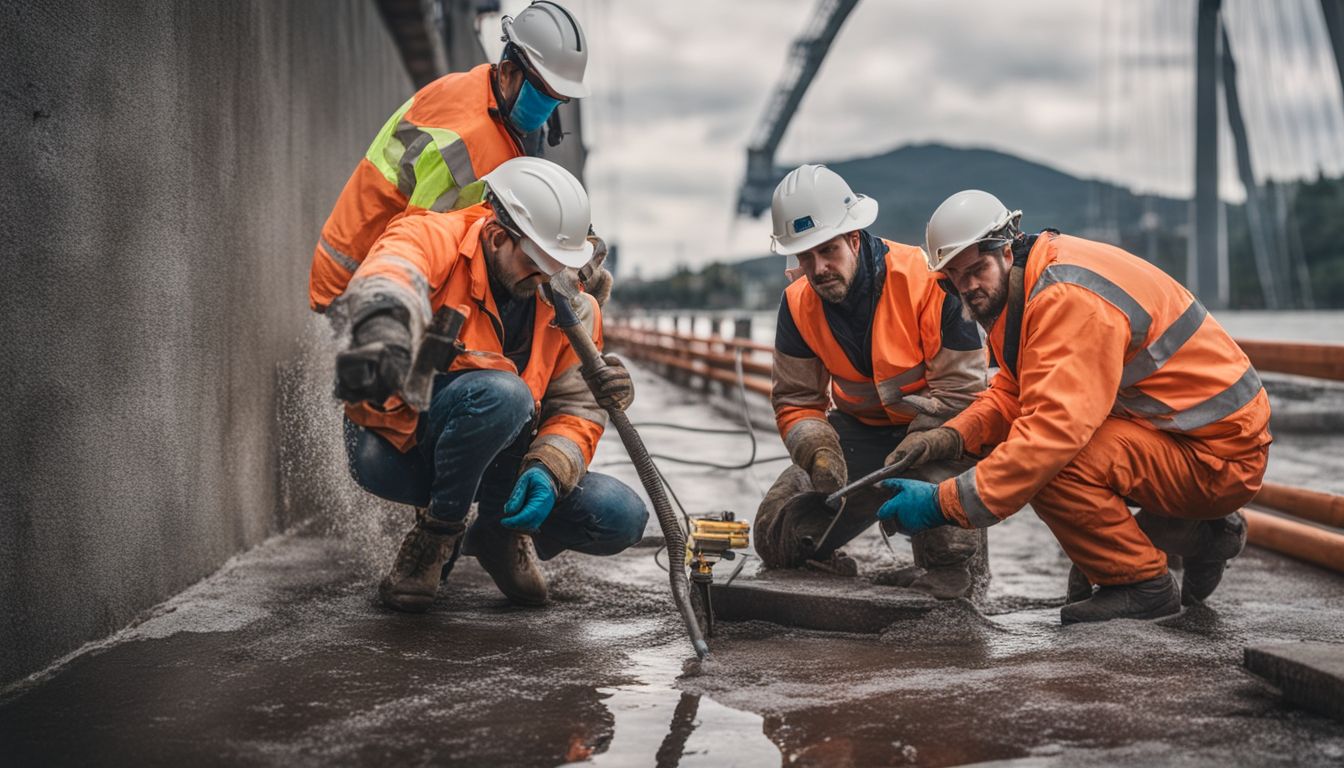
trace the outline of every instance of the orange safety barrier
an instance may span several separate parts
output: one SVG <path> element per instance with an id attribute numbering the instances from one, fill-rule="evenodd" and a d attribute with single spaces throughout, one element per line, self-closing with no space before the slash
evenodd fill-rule
<path id="1" fill-rule="evenodd" d="M 659 352 L 683 354 L 702 361 L 711 366 L 734 371 L 736 364 L 736 355 L 709 349 L 698 349 L 686 344 L 662 344 L 659 336 L 636 330 L 614 328 L 604 332 L 605 339 L 611 343 L 633 348 L 637 351 Z M 752 359 L 744 353 L 742 360 L 743 372 L 768 377 L 772 374 L 772 364 Z"/>
<path id="2" fill-rule="evenodd" d="M 1258 370 L 1291 374 L 1325 379 L 1344 380 L 1344 345 L 1334 344 L 1318 344 L 1238 339 L 1237 342 Z"/>
<path id="3" fill-rule="evenodd" d="M 768 355 L 774 353 L 772 345 L 744 338 L 721 336 L 703 336 L 635 326 L 622 322 L 617 322 L 604 326 L 604 334 L 615 333 L 637 333 L 677 343 L 690 344 L 695 343 L 721 345 L 726 347 L 742 349 L 746 352 L 760 352 Z"/>
<path id="4" fill-rule="evenodd" d="M 1344 496 L 1341 496 L 1265 482 L 1253 502 L 1256 506 L 1262 506 L 1300 518 L 1335 528 L 1344 528 Z"/>
<path id="5" fill-rule="evenodd" d="M 735 371 L 717 368 L 691 358 L 678 356 L 674 350 L 643 345 L 633 345 L 621 343 L 622 349 L 633 349 L 633 358 L 677 369 L 704 378 L 735 386 L 738 380 Z M 771 380 L 744 373 L 743 384 L 747 390 L 768 397 L 771 391 Z M 612 341 L 611 337 L 607 337 L 607 341 Z"/>
<path id="6" fill-rule="evenodd" d="M 1245 509 L 1243 513 L 1247 522 L 1248 542 L 1255 545 L 1337 572 L 1344 572 L 1344 533 L 1339 533 L 1263 512 Z"/>

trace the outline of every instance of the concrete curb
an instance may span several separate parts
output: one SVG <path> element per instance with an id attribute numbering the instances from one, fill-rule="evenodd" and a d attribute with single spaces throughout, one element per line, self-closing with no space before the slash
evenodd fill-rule
<path id="1" fill-rule="evenodd" d="M 728 622 L 756 620 L 805 629 L 875 634 L 895 623 L 922 617 L 937 607 L 940 601 L 925 594 L 897 587 L 875 586 L 864 580 L 808 571 L 763 571 L 755 576 L 736 580 L 730 586 L 714 585 L 713 597 L 716 620 Z"/>
<path id="2" fill-rule="evenodd" d="M 1244 651 L 1244 665 L 1247 670 L 1279 689 L 1288 702 L 1344 723 L 1344 644 L 1320 642 L 1297 642 L 1248 647 Z"/>

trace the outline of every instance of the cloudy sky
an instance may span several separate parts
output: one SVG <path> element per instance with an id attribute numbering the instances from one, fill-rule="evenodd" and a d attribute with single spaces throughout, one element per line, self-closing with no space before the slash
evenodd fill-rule
<path id="1" fill-rule="evenodd" d="M 1125 3 L 1073 0 L 1023 0 L 1013 3 L 959 1 L 863 0 L 850 15 L 787 131 L 777 159 L 783 164 L 871 155 L 909 143 L 932 142 L 999 149 L 1079 175 L 1112 179 L 1140 190 L 1185 195 L 1192 193 L 1194 0 L 1129 0 Z M 814 0 L 561 0 L 579 16 L 590 43 L 589 81 L 595 96 L 585 101 L 585 140 L 591 151 L 586 174 L 597 226 L 649 277 L 686 265 L 759 254 L 768 251 L 769 220 L 740 218 L 733 213 L 748 141 L 783 68 L 790 44 L 814 14 Z M 1320 166 L 1331 172 L 1344 171 L 1344 111 L 1317 0 L 1224 0 L 1227 25 L 1245 84 L 1241 87 L 1258 175 L 1290 176 Z M 1224 196 L 1240 198 L 1229 142 L 1224 140 Z M 486 18 L 481 29 L 492 56 L 497 20 Z M 504 11 L 515 12 L 527 2 L 505 0 Z"/>

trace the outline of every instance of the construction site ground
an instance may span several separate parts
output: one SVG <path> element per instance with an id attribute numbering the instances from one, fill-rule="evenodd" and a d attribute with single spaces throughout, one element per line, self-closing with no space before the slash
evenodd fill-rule
<path id="1" fill-rule="evenodd" d="M 0 753 L 10 765 L 550 765 L 587 761 L 608 765 L 1110 765 L 1122 763 L 1197 765 L 1339 765 L 1344 762 L 1344 725 L 1283 703 L 1277 691 L 1242 670 L 1244 647 L 1300 639 L 1344 643 L 1344 577 L 1253 548 L 1235 562 L 1210 602 L 1163 621 L 1061 627 L 1057 618 L 1069 564 L 1041 522 L 1027 509 L 990 531 L 993 584 L 984 605 L 947 601 L 876 633 L 817 632 L 762 622 L 719 624 L 710 661 L 696 663 L 668 594 L 665 554 L 648 545 L 608 559 L 566 554 L 546 564 L 554 600 L 546 609 L 511 608 L 472 559 L 463 559 L 427 615 L 395 614 L 376 604 L 376 585 L 411 517 L 408 512 L 370 503 L 347 518 L 310 523 L 235 558 L 217 573 L 146 614 L 138 623 L 6 691 L 0 705 Z M 682 503 L 692 513 L 730 509 L 747 518 L 783 464 L 775 459 L 741 470 L 717 470 L 660 462 Z M 632 419 L 730 428 L 734 416 L 696 391 L 680 388 L 634 366 L 638 390 Z M 1344 440 L 1284 436 L 1274 448 L 1270 479 L 1344 478 Z M 643 437 L 655 453 L 729 463 L 746 459 L 748 438 L 646 427 Z M 863 564 L 861 579 L 909 562 L 909 543 L 868 533 L 847 548 Z M 614 434 L 607 435 L 593 465 L 638 485 Z M 759 455 L 768 460 L 783 454 L 777 435 L 761 430 Z M 830 577 L 825 588 L 844 595 L 856 582 Z M 752 557 L 737 578 L 750 582 L 759 567 Z"/>

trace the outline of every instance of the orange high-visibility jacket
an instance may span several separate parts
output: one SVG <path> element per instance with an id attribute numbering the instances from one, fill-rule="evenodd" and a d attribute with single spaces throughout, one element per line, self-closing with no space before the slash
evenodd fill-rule
<path id="1" fill-rule="evenodd" d="M 447 74 L 421 89 L 388 119 L 347 182 L 323 228 L 313 256 L 310 274 L 310 307 L 322 312 L 342 293 L 371 246 L 395 216 L 410 210 L 448 211 L 472 205 L 482 200 L 484 185 L 478 179 L 508 160 L 525 154 L 500 117 L 492 83 L 492 66 L 484 63 L 467 72 Z"/>
<path id="2" fill-rule="evenodd" d="M 579 362 L 563 331 L 554 325 L 554 310 L 538 293 L 530 355 L 521 374 L 506 356 L 496 328 L 500 323 L 498 310 L 489 286 L 486 259 L 480 240 L 481 229 L 494 213 L 487 203 L 447 213 L 425 212 L 396 219 L 376 242 L 354 276 L 341 302 L 356 317 L 362 302 L 386 302 L 390 298 L 408 309 L 416 334 L 440 307 L 466 306 L 469 310 L 459 337 L 468 350 L 457 357 L 449 370 L 486 369 L 518 373 L 532 392 L 541 423 L 527 456 L 546 463 L 562 486 L 581 477 L 607 424 L 605 412 L 598 406 L 580 372 Z M 346 413 L 352 421 L 380 433 L 404 453 L 414 445 L 418 415 L 396 395 L 378 408 L 365 403 L 346 405 Z M 595 299 L 584 293 L 588 310 L 578 313 L 598 346 L 602 346 L 600 312 Z M 568 466 L 554 466 L 558 456 Z"/>
<path id="3" fill-rule="evenodd" d="M 946 424 L 961 433 L 967 452 L 977 454 L 996 446 L 976 467 L 939 485 L 939 499 L 944 515 L 967 527 L 987 527 L 1019 510 L 1085 447 L 1101 424 L 1111 415 L 1175 435 L 1211 466 L 1269 445 L 1269 400 L 1249 359 L 1190 292 L 1155 266 L 1116 247 L 1047 231 L 1039 236 L 1027 256 L 1024 277 L 1025 307 L 1022 311 L 1016 373 L 1005 363 L 976 402 Z M 1003 362 L 1007 310 L 1003 311 L 988 333 L 995 359 Z"/>
<path id="4" fill-rule="evenodd" d="M 804 418 L 824 419 L 829 404 L 869 425 L 909 425 L 921 412 L 902 399 L 917 394 L 936 405 L 944 418 L 969 404 L 974 394 L 985 388 L 984 351 L 944 349 L 942 336 L 943 308 L 947 295 L 928 268 L 920 248 L 882 239 L 878 242 L 885 246 L 885 279 L 874 317 L 871 340 L 872 376 L 860 374 L 837 341 L 825 317 L 822 299 L 804 277 L 796 280 L 785 290 L 785 301 L 804 342 L 818 357 L 804 360 L 776 352 L 772 399 L 779 431 L 787 443 L 789 431 Z"/>

